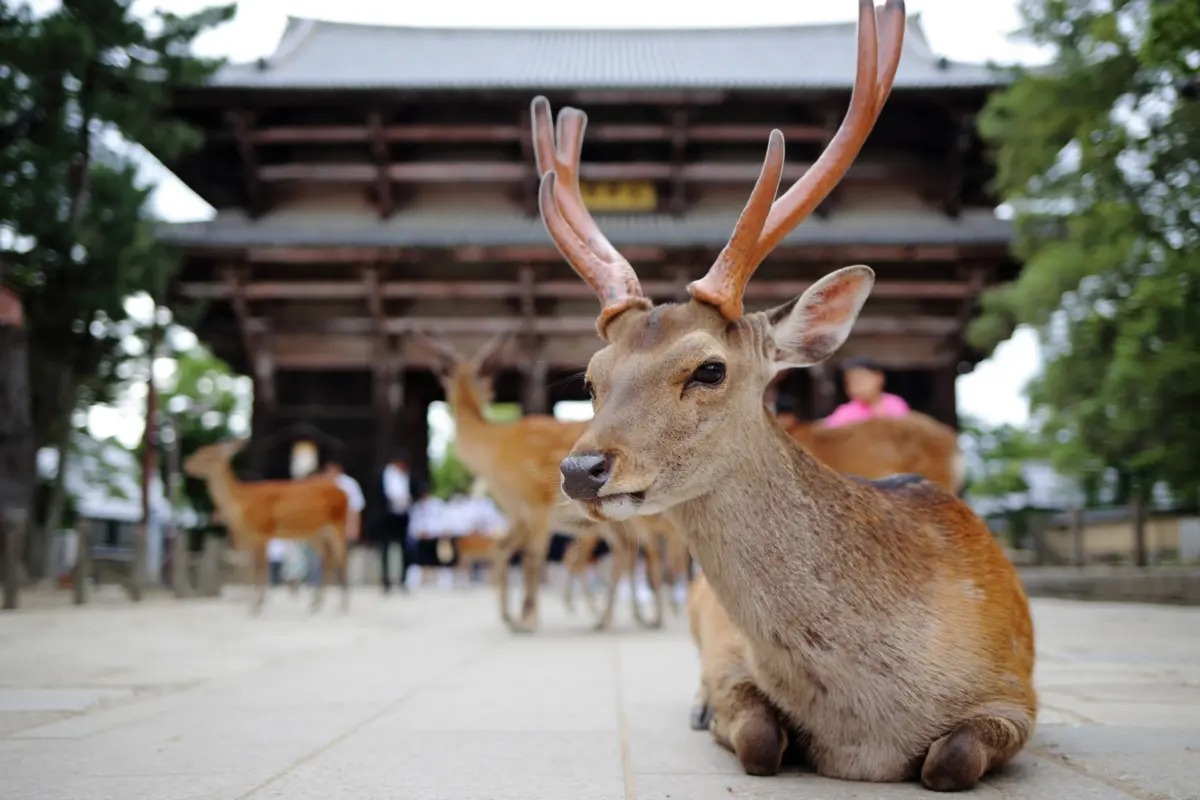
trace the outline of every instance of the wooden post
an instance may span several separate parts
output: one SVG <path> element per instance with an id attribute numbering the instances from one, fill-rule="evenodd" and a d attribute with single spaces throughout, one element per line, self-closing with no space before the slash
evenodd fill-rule
<path id="1" fill-rule="evenodd" d="M 3 610 L 16 610 L 19 605 L 20 566 L 21 545 L 23 540 L 26 521 L 26 512 L 24 508 L 12 506 L 0 509 L 0 532 L 2 536 L 4 548 L 3 557 Z"/>
<path id="2" fill-rule="evenodd" d="M 1070 520 L 1074 563 L 1077 568 L 1082 568 L 1086 562 L 1086 556 L 1084 544 L 1083 510 L 1081 506 L 1076 506 L 1071 509 Z"/>
<path id="3" fill-rule="evenodd" d="M 0 283 L 0 560 L 2 564 L 3 608 L 9 610 L 18 608 L 24 533 L 32 496 L 34 456 L 27 355 L 27 337 L 22 303 L 15 293 Z"/>
<path id="4" fill-rule="evenodd" d="M 811 379 L 811 404 L 813 419 L 820 419 L 832 413 L 836 396 L 836 390 L 829 367 L 823 363 L 812 367 L 809 371 Z"/>
<path id="5" fill-rule="evenodd" d="M 76 522 L 75 530 L 77 551 L 73 574 L 73 599 L 75 605 L 82 605 L 88 602 L 88 590 L 87 583 L 91 578 L 91 548 L 90 525 L 89 521 L 79 516 Z"/>
<path id="6" fill-rule="evenodd" d="M 1142 493 L 1141 481 L 1136 481 L 1133 487 L 1132 511 L 1135 553 L 1134 554 L 1136 566 L 1145 568 L 1148 564 L 1148 558 L 1146 536 L 1146 508 Z"/>
<path id="7" fill-rule="evenodd" d="M 208 534 L 204 539 L 197 578 L 197 585 L 198 594 L 203 597 L 219 597 L 221 593 L 221 562 L 223 551 L 221 540 L 214 536 Z"/>

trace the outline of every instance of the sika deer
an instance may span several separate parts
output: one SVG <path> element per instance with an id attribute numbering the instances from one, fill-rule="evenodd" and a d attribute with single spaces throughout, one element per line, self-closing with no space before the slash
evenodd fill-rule
<path id="1" fill-rule="evenodd" d="M 466 466 L 485 481 L 510 524 L 510 532 L 493 545 L 493 564 L 499 590 L 502 620 L 515 632 L 532 632 L 538 625 L 538 595 L 553 529 L 580 535 L 604 535 L 613 549 L 616 569 L 626 562 L 625 550 L 635 549 L 638 535 L 645 522 L 599 524 L 586 518 L 560 495 L 556 468 L 585 427 L 583 423 L 561 421 L 547 415 L 528 415 L 513 423 L 492 423 L 483 412 L 491 397 L 490 377 L 496 367 L 495 358 L 509 337 L 503 333 L 485 344 L 471 359 L 464 359 L 447 343 L 422 332 L 418 338 L 432 354 L 456 423 L 456 452 Z M 524 599 L 520 618 L 514 622 L 508 607 L 509 561 L 516 552 L 522 552 Z M 616 581 L 612 581 L 606 601 L 606 609 L 597 626 L 600 630 L 611 624 L 616 591 Z M 657 626 L 661 625 L 661 601 Z"/>
<path id="2" fill-rule="evenodd" d="M 743 314 L 743 289 L 760 262 L 836 185 L 860 150 L 890 90 L 900 57 L 905 22 L 902 0 L 888 0 L 882 11 L 883 41 L 876 36 L 876 15 L 872 0 L 860 0 L 857 74 L 848 114 L 823 155 L 797 183 L 775 200 L 783 165 L 783 135 L 772 131 L 762 172 L 725 248 L 704 278 L 689 285 L 687 303 L 655 306 L 643 295 L 634 269 L 609 245 L 582 203 L 575 169 L 587 117 L 576 109 L 563 109 L 558 118 L 557 152 L 548 131 L 549 102 L 533 100 L 534 132 L 541 172 L 540 209 L 552 241 L 602 300 L 597 329 L 605 344 L 587 367 L 596 414 L 561 465 L 563 491 L 594 520 L 623 520 L 660 513 L 681 532 L 729 619 L 743 635 L 753 682 L 802 740 L 818 774 L 851 780 L 898 781 L 919 777 L 926 788 L 964 790 L 1022 749 L 1035 725 L 1037 698 L 1032 683 L 1035 644 L 1027 599 L 1014 568 L 978 517 L 946 490 L 912 475 L 872 482 L 843 477 L 813 457 L 787 435 L 761 403 L 765 387 L 778 370 L 821 363 L 843 345 L 871 290 L 875 273 L 865 265 L 843 268 L 818 281 L 798 299 L 766 312 Z"/>
<path id="3" fill-rule="evenodd" d="M 349 587 L 346 569 L 347 549 L 345 534 L 349 502 L 346 494 L 330 476 L 320 475 L 292 481 L 239 481 L 231 470 L 230 461 L 244 447 L 245 441 L 231 440 L 199 448 L 184 461 L 183 469 L 189 475 L 204 479 L 210 496 L 235 545 L 251 552 L 256 589 L 251 613 L 259 614 L 265 600 L 267 580 L 267 543 L 273 538 L 313 541 L 322 555 L 322 575 L 312 599 L 312 612 L 320 609 L 328 577 L 336 574 L 342 586 L 342 611 L 349 608 Z"/>

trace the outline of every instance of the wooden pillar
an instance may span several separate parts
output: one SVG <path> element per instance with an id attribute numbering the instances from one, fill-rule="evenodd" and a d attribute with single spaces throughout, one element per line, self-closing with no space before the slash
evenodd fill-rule
<path id="1" fill-rule="evenodd" d="M 75 528 L 76 536 L 76 559 L 73 574 L 73 602 L 77 605 L 85 604 L 88 599 L 88 582 L 91 578 L 92 573 L 91 558 L 91 522 L 81 517 L 77 519 Z"/>
<path id="2" fill-rule="evenodd" d="M 931 407 L 931 415 L 940 421 L 958 430 L 958 422 L 956 388 L 957 372 L 956 365 L 952 364 L 936 369 L 932 375 L 933 387 Z"/>
<path id="3" fill-rule="evenodd" d="M 813 419 L 821 419 L 832 413 L 835 407 L 836 395 L 832 369 L 825 364 L 820 364 L 810 368 L 809 373 L 811 379 L 810 388 L 810 401 Z"/>
<path id="4" fill-rule="evenodd" d="M 523 379 L 522 394 L 522 406 L 525 414 L 545 414 L 550 412 L 547 384 L 548 364 L 543 355 L 544 341 L 540 336 L 532 340 L 528 349 L 528 359 L 521 370 Z"/>

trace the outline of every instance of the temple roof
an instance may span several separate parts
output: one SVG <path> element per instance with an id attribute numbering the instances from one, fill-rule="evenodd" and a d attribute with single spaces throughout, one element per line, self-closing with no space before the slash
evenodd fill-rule
<path id="1" fill-rule="evenodd" d="M 290 18 L 275 53 L 256 62 L 226 65 L 212 80 L 213 86 L 250 89 L 409 89 L 513 90 L 600 89 L 654 90 L 705 89 L 795 90 L 850 89 L 855 74 L 856 22 L 763 27 L 667 29 L 488 29 L 404 27 L 339 23 L 303 18 Z M 1003 75 L 983 65 L 950 61 L 932 52 L 916 15 L 909 16 L 902 56 L 894 85 L 897 90 L 988 87 L 1006 82 Z"/>

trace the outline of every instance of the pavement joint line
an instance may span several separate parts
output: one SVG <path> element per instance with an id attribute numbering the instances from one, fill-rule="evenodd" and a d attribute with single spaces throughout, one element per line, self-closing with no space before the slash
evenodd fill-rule
<path id="1" fill-rule="evenodd" d="M 1100 775 L 1093 774 L 1084 768 L 1075 764 L 1069 757 L 1063 754 L 1051 752 L 1044 747 L 1039 747 L 1029 751 L 1036 755 L 1081 776 L 1100 783 L 1137 800 L 1162 800 L 1163 794 L 1156 792 L 1143 792 L 1139 790 L 1134 790 L 1118 781 L 1112 780 Z"/>
<path id="2" fill-rule="evenodd" d="M 490 643 L 475 652 L 461 659 L 449 669 L 428 680 L 412 686 L 398 697 L 383 708 L 357 723 L 353 724 L 346 730 L 285 767 L 281 770 L 237 797 L 236 800 L 248 800 L 256 794 L 301 766 L 315 759 L 359 731 L 395 710 L 416 693 L 442 680 L 448 672 L 455 672 L 471 664 L 493 649 L 495 643 Z"/>
<path id="3" fill-rule="evenodd" d="M 625 800 L 636 800 L 636 777 L 633 769 L 629 736 L 629 728 L 625 710 L 623 682 L 620 652 L 621 640 L 614 640 L 611 649 L 614 672 L 615 694 L 615 699 L 617 706 L 617 714 Z"/>

